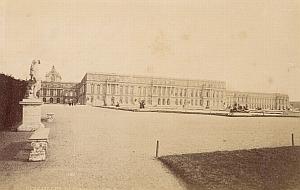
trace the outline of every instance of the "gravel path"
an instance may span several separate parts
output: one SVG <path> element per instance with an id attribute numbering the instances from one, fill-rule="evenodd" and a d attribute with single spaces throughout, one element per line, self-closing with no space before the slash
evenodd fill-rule
<path id="1" fill-rule="evenodd" d="M 20 152 L 16 151 L 12 154 L 7 156 L 0 156 L 0 188 L 21 189 L 139 189 L 186 189 L 185 185 L 158 161 L 154 157 L 156 140 L 160 139 L 160 147 L 159 154 L 163 155 L 221 150 L 245 149 L 249 148 L 283 146 L 290 144 L 290 134 L 295 132 L 295 141 L 300 143 L 300 119 L 294 118 L 233 118 L 198 115 L 129 112 L 84 106 L 78 106 L 72 107 L 60 105 L 45 105 L 42 113 L 51 112 L 55 113 L 55 122 L 45 124 L 51 128 L 50 135 L 50 145 L 46 162 L 33 163 L 25 162 L 21 144 L 19 148 Z M 11 143 L 0 147 L 7 151 Z M 27 137 L 19 138 L 18 143 L 22 143 Z"/>

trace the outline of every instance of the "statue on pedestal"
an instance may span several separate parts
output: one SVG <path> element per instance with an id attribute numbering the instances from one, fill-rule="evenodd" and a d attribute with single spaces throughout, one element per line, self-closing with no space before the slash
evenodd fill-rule
<path id="1" fill-rule="evenodd" d="M 35 131 L 35 130 L 40 128 L 44 128 L 44 126 L 41 122 L 41 106 L 43 102 L 39 100 L 41 85 L 41 80 L 39 76 L 39 72 L 40 60 L 37 61 L 33 60 L 31 65 L 30 68 L 30 78 L 28 82 L 28 86 L 27 95 L 19 104 L 22 105 L 23 110 L 22 125 L 20 125 L 17 129 L 17 131 Z"/>
<path id="2" fill-rule="evenodd" d="M 30 76 L 29 85 L 28 98 L 39 98 L 40 91 L 41 87 L 41 81 L 39 75 L 39 70 L 40 60 L 33 60 L 31 65 L 30 68 Z"/>

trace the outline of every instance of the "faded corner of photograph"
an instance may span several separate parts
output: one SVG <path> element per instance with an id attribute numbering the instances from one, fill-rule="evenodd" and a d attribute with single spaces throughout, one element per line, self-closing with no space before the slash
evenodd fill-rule
<path id="1" fill-rule="evenodd" d="M 151 190 L 155 189 L 164 190 L 300 190 L 300 66 L 300 2 L 296 0 L 248 0 L 243 1 L 229 0 L 152 0 L 88 0 L 29 0 L 25 1 L 9 0 L 0 0 L 0 189 L 21 190 L 118 190 Z"/>

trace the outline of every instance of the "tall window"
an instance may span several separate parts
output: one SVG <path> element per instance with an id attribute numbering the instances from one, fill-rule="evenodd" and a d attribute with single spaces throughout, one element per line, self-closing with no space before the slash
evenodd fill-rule
<path id="1" fill-rule="evenodd" d="M 111 85 L 109 83 L 107 89 L 108 87 L 107 92 L 109 95 L 111 92 Z"/>
<path id="2" fill-rule="evenodd" d="M 166 87 L 162 87 L 163 92 L 161 93 L 164 95 L 165 95 L 166 89 Z"/>
<path id="3" fill-rule="evenodd" d="M 91 93 L 94 94 L 94 84 L 91 84 Z"/>
<path id="4" fill-rule="evenodd" d="M 134 93 L 134 86 L 131 86 L 131 95 L 135 94 Z"/>
<path id="5" fill-rule="evenodd" d="M 111 94 L 114 95 L 115 95 L 116 90 L 115 89 L 115 85 L 113 83 L 111 86 Z"/>
<path id="6" fill-rule="evenodd" d="M 153 94 L 156 94 L 157 88 L 155 85 L 153 89 Z"/>
<path id="7" fill-rule="evenodd" d="M 120 95 L 123 95 L 123 86 L 120 86 Z"/>
<path id="8" fill-rule="evenodd" d="M 97 88 L 97 93 L 100 94 L 100 85 L 98 83 Z"/>

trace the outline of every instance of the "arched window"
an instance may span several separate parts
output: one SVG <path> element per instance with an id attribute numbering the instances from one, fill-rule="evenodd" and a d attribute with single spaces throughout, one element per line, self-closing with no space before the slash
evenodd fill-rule
<path id="1" fill-rule="evenodd" d="M 170 99 L 167 99 L 167 105 L 170 105 Z"/>
<path id="2" fill-rule="evenodd" d="M 97 88 L 97 93 L 100 94 L 100 85 L 98 83 Z"/>
<path id="3" fill-rule="evenodd" d="M 158 105 L 160 105 L 161 101 L 159 97 L 158 100 Z"/>
<path id="4" fill-rule="evenodd" d="M 53 103 L 53 98 L 51 96 L 50 101 L 50 103 Z"/>
<path id="5" fill-rule="evenodd" d="M 57 103 L 60 103 L 60 98 L 57 98 Z"/>
<path id="6" fill-rule="evenodd" d="M 46 98 L 43 98 L 43 102 L 46 102 Z"/>

